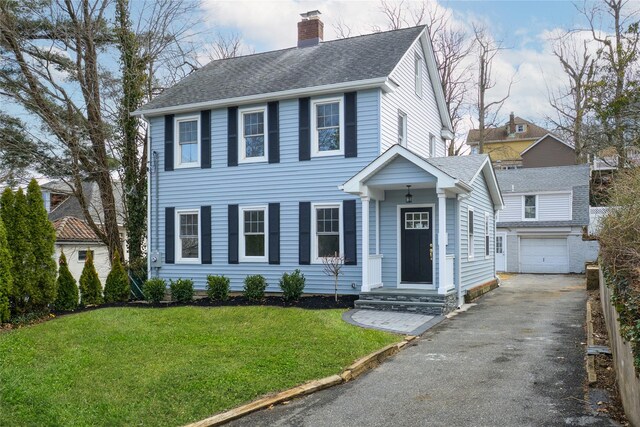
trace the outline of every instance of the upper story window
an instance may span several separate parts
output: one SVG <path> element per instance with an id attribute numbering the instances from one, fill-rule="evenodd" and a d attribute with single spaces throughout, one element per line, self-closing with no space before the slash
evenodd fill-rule
<path id="1" fill-rule="evenodd" d="M 476 145 L 473 146 L 472 145 L 470 150 L 471 154 L 478 154 L 479 152 L 479 147 Z"/>
<path id="2" fill-rule="evenodd" d="M 524 219 L 537 219 L 537 195 L 524 195 Z"/>
<path id="3" fill-rule="evenodd" d="M 267 256 L 266 252 L 267 242 L 267 234 L 266 230 L 267 218 L 267 206 L 254 206 L 252 207 L 244 207 L 240 209 L 241 238 L 240 241 L 240 261 L 247 262 L 267 262 Z"/>
<path id="4" fill-rule="evenodd" d="M 405 147 L 407 146 L 407 116 L 404 112 L 400 111 L 398 113 L 398 144 Z"/>
<path id="5" fill-rule="evenodd" d="M 341 211 L 340 204 L 332 204 L 322 205 L 318 204 L 313 206 L 312 213 L 312 240 L 313 260 L 317 263 L 321 262 L 321 258 L 336 256 L 343 253 L 342 246 L 340 213 Z"/>
<path id="6" fill-rule="evenodd" d="M 184 117 L 176 118 L 176 139 L 178 143 L 176 145 L 176 155 L 177 163 L 176 167 L 199 167 L 200 135 L 199 116 Z"/>
<path id="7" fill-rule="evenodd" d="M 436 139 L 434 135 L 430 133 L 429 138 L 429 148 L 430 152 L 429 153 L 430 157 L 435 157 L 436 153 Z"/>
<path id="8" fill-rule="evenodd" d="M 187 263 L 192 262 L 194 263 L 199 262 L 199 211 L 197 210 L 176 211 L 178 231 L 176 244 L 177 246 L 177 262 Z"/>
<path id="9" fill-rule="evenodd" d="M 268 143 L 268 136 L 267 125 L 265 120 L 266 116 L 266 107 L 240 109 L 241 125 L 241 129 L 242 133 L 241 137 L 239 150 L 240 154 L 239 162 L 255 162 L 266 161 L 266 147 Z"/>
<path id="10" fill-rule="evenodd" d="M 343 102 L 341 96 L 340 98 L 320 99 L 312 101 L 312 146 L 313 156 L 339 155 L 344 153 L 344 130 L 343 132 L 344 121 Z"/>
<path id="11" fill-rule="evenodd" d="M 474 257 L 474 212 L 473 208 L 468 208 L 468 259 L 473 259 Z"/>
<path id="12" fill-rule="evenodd" d="M 422 80 L 423 80 L 422 76 L 423 70 L 422 63 L 422 59 L 420 55 L 416 54 L 414 59 L 415 69 L 415 92 L 418 97 L 422 97 Z"/>
<path id="13" fill-rule="evenodd" d="M 524 133 L 526 128 L 524 124 L 517 124 L 516 127 L 516 133 Z"/>

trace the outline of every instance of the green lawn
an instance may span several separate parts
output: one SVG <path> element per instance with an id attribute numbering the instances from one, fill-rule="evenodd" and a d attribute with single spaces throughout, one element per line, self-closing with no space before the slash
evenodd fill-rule
<path id="1" fill-rule="evenodd" d="M 230 307 L 212 308 L 180 307 L 164 309 L 109 308 L 67 316 L 45 323 L 0 334 L 0 425 L 109 425 L 179 425 L 198 420 L 248 401 L 266 393 L 282 390 L 310 380 L 338 373 L 355 359 L 399 339 L 395 335 L 354 327 L 341 320 L 341 310 L 305 310 L 293 308 L 257 307 Z"/>

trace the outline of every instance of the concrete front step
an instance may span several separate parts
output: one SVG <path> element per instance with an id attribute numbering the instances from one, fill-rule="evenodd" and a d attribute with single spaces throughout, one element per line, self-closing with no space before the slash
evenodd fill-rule
<path id="1" fill-rule="evenodd" d="M 355 301 L 355 308 L 362 309 L 367 309 L 411 312 L 430 315 L 440 315 L 448 313 L 454 310 L 457 305 L 457 296 L 455 291 L 451 291 L 446 294 L 440 294 L 436 291 L 432 290 L 399 289 L 391 288 L 382 288 L 360 293 L 359 300 Z"/>
<path id="2" fill-rule="evenodd" d="M 388 311 L 409 312 L 435 316 L 445 314 L 445 303 L 425 302 L 401 301 L 377 300 L 364 300 L 360 299 L 354 302 L 355 309 L 364 309 Z"/>

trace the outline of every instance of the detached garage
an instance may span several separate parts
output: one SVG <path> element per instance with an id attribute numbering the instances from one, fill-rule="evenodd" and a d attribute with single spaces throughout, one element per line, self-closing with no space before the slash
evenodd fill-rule
<path id="1" fill-rule="evenodd" d="M 594 241 L 582 241 L 582 229 L 589 224 L 589 165 L 501 170 L 496 171 L 498 182 L 503 195 L 505 207 L 497 216 L 496 245 L 496 270 L 517 273 L 534 273 L 549 274 L 580 273 L 584 272 L 585 262 L 596 261 L 598 252 L 598 243 Z"/>

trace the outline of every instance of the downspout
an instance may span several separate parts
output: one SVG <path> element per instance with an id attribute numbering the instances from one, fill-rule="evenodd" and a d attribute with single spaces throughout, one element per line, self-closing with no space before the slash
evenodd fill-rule
<path id="1" fill-rule="evenodd" d="M 150 163 L 149 156 L 147 159 L 147 178 L 147 245 L 147 277 L 151 277 L 151 249 L 152 240 L 149 233 L 150 229 L 151 198 Z M 146 123 L 147 131 L 145 144 L 147 145 L 147 153 L 150 153 L 151 146 L 150 145 L 150 124 L 147 118 L 141 113 L 140 118 Z"/>

